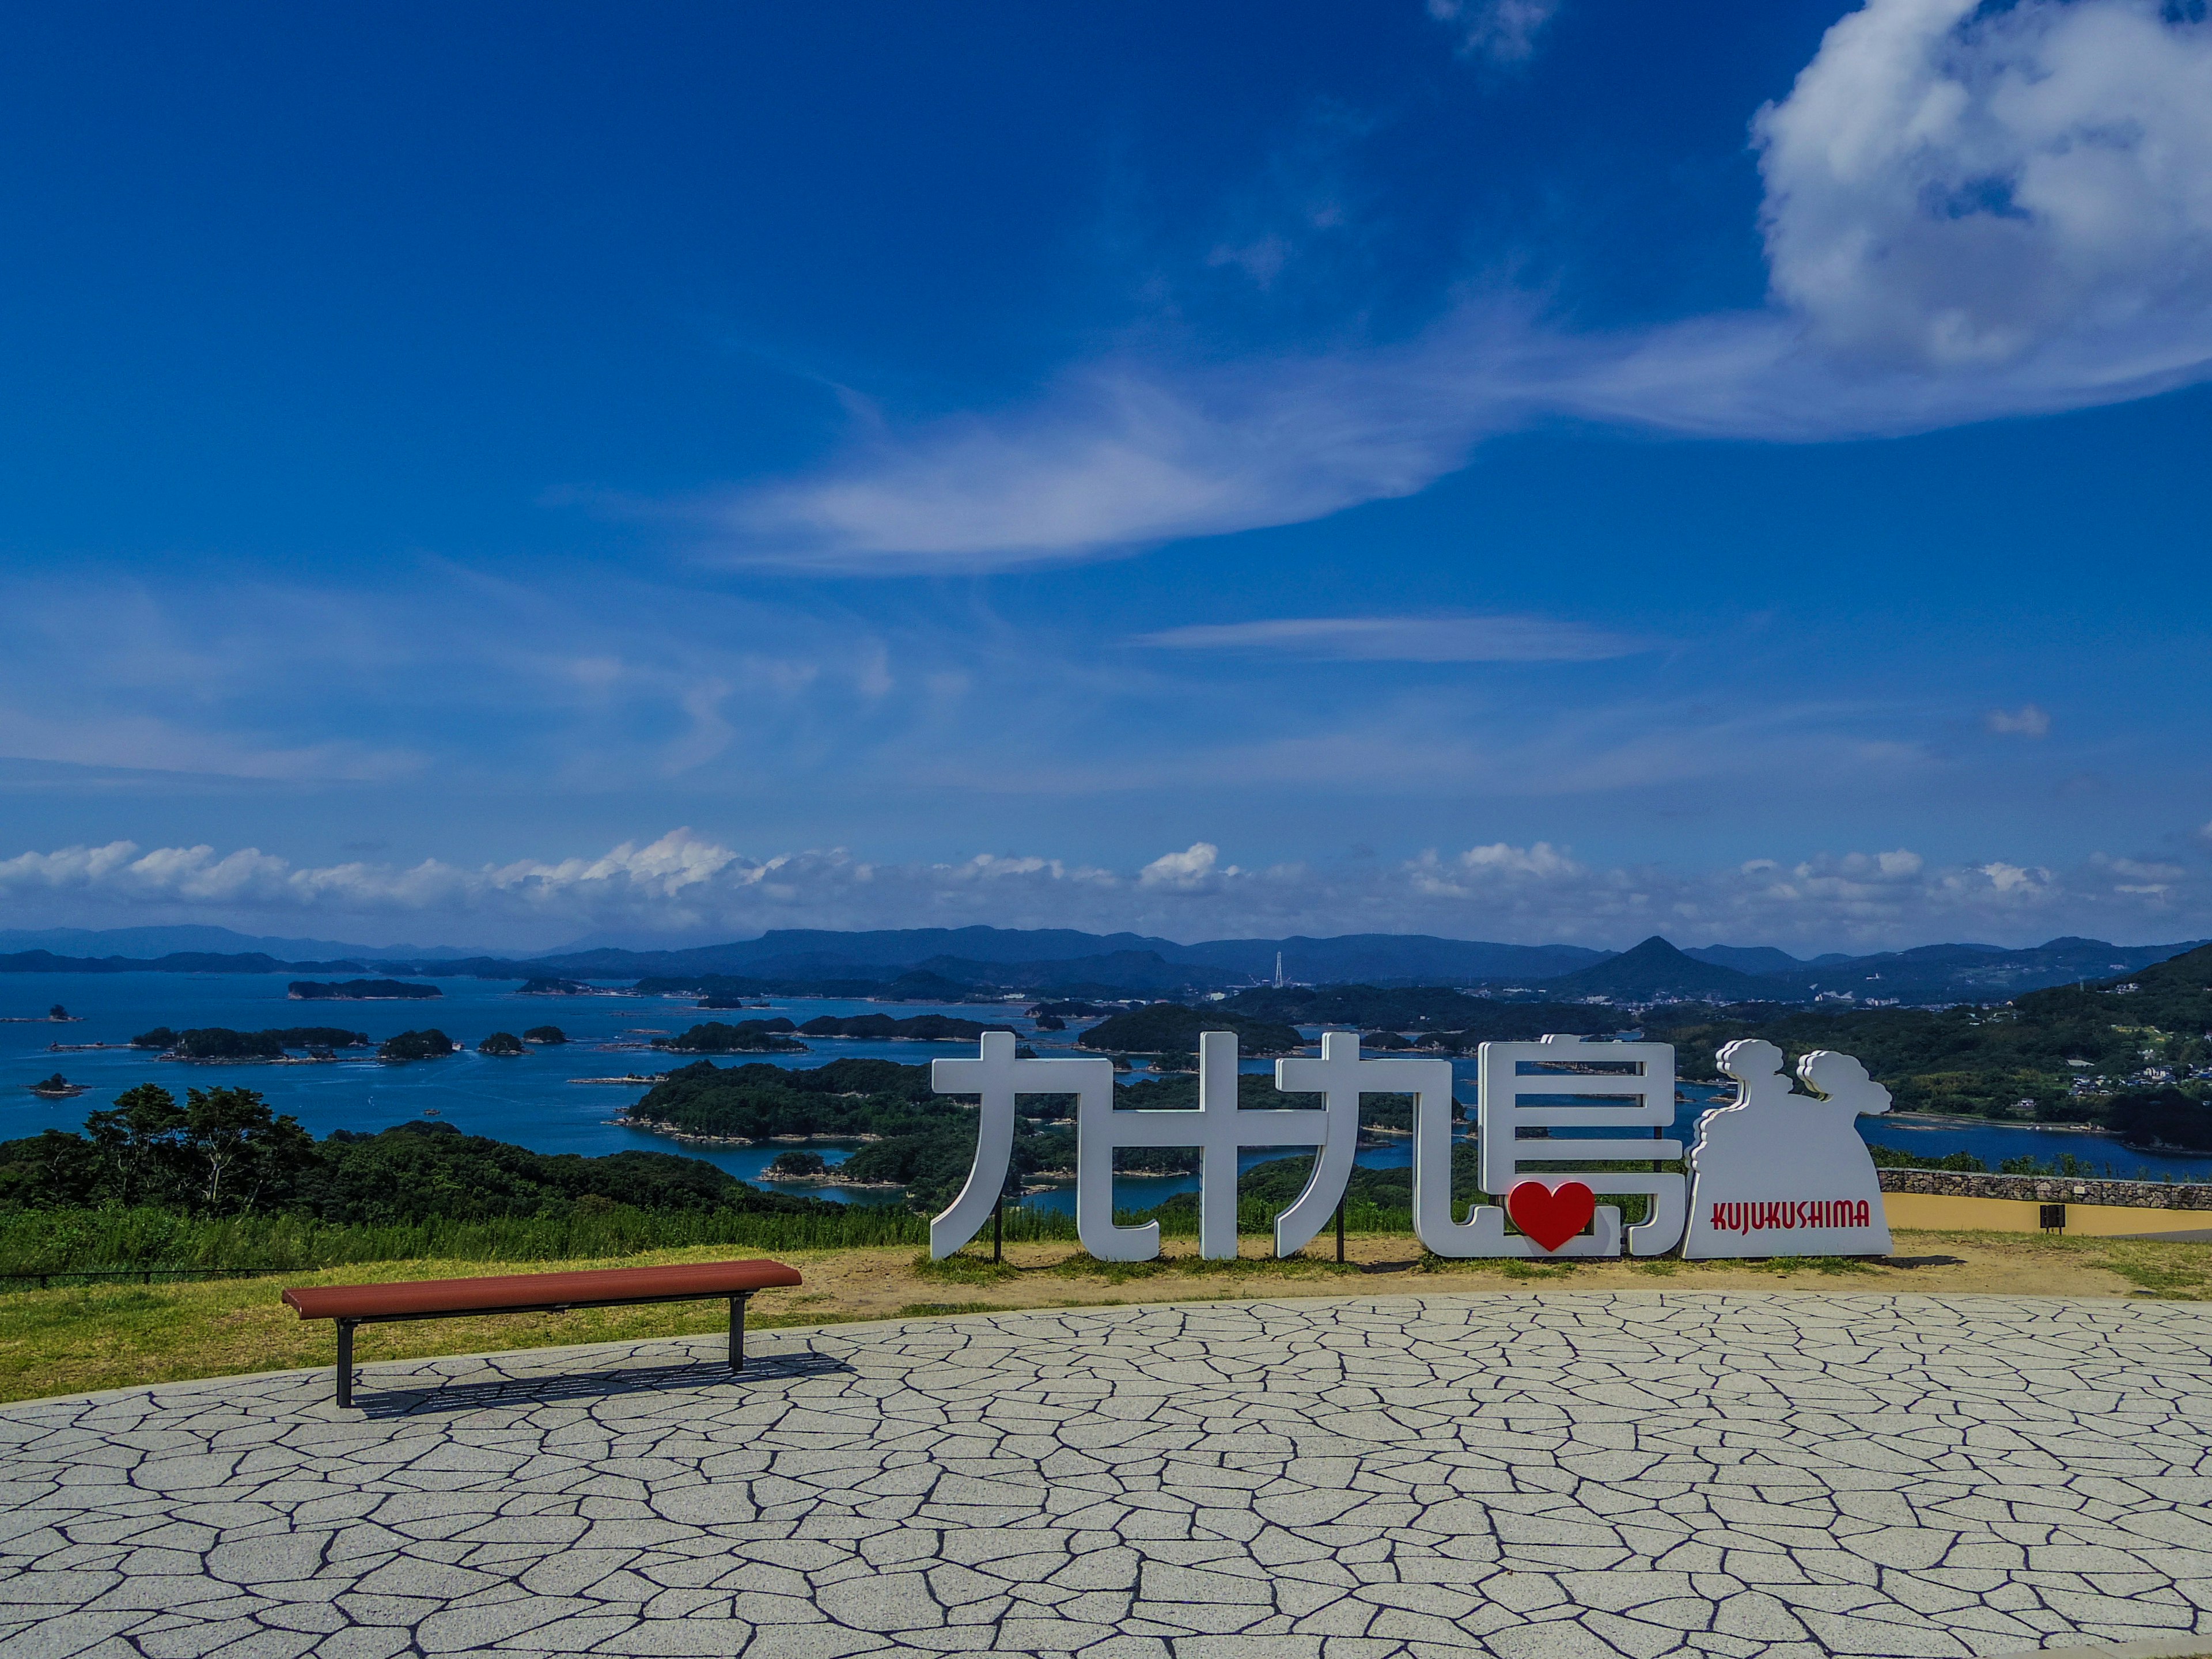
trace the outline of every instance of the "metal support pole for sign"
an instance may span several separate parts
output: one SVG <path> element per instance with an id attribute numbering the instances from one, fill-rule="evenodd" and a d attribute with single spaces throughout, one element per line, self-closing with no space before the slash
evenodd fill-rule
<path id="1" fill-rule="evenodd" d="M 993 1261 L 995 1265 L 1003 1261 L 1002 1199 L 994 1202 L 993 1211 Z"/>
<path id="2" fill-rule="evenodd" d="M 1340 1199 L 1334 1213 L 1334 1233 L 1335 1261 L 1341 1265 L 1345 1261 L 1345 1201 Z"/>

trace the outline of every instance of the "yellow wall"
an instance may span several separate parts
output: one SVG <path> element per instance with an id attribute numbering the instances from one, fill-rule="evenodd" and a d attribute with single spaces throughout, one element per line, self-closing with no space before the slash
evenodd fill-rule
<path id="1" fill-rule="evenodd" d="M 1899 1229 L 1961 1230 L 2040 1232 L 2040 1204 L 2037 1201 L 1892 1192 L 1884 1194 L 1884 1208 L 1890 1226 Z M 2170 1210 L 2087 1204 L 2066 1201 L 2066 1233 L 2102 1237 L 2118 1235 L 2212 1231 L 2212 1210 Z"/>

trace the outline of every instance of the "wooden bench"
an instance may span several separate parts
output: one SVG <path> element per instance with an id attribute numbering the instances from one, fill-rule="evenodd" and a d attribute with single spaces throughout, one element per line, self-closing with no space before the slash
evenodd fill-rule
<path id="1" fill-rule="evenodd" d="M 757 1260 L 453 1279 L 285 1289 L 281 1298 L 305 1320 L 333 1319 L 337 1334 L 337 1403 L 341 1408 L 352 1407 L 353 1333 L 358 1324 L 504 1313 L 565 1312 L 575 1309 L 730 1298 L 729 1364 L 733 1372 L 744 1367 L 744 1313 L 750 1294 L 763 1289 L 800 1285 L 799 1272 L 773 1261 Z"/>

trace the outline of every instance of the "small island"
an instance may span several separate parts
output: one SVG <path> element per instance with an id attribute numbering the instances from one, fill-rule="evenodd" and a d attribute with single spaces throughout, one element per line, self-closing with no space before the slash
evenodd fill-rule
<path id="1" fill-rule="evenodd" d="M 523 1042 L 535 1045 L 555 1046 L 565 1044 L 568 1040 L 560 1028 L 550 1025 L 541 1025 L 525 1031 L 522 1035 Z"/>
<path id="2" fill-rule="evenodd" d="M 69 1098 L 88 1092 L 88 1086 L 70 1083 L 59 1072 L 41 1081 L 27 1085 L 30 1091 L 42 1098 L 53 1099 Z"/>
<path id="3" fill-rule="evenodd" d="M 1161 1002 L 1116 1013 L 1075 1038 L 1079 1046 L 1100 1051 L 1181 1056 L 1196 1052 L 1201 1032 L 1228 1030 L 1237 1035 L 1243 1056 L 1297 1054 L 1304 1045 L 1297 1029 L 1286 1024 L 1224 1012 L 1216 1007 L 1201 1012 L 1180 1003 Z"/>
<path id="4" fill-rule="evenodd" d="M 842 1018 L 824 1015 L 796 1028 L 801 1035 L 811 1036 L 924 1042 L 973 1041 L 988 1030 L 1011 1031 L 1015 1028 L 1003 1024 L 987 1024 L 943 1015 L 922 1015 L 900 1019 L 882 1013 Z"/>
<path id="5" fill-rule="evenodd" d="M 304 1049 L 311 1058 L 332 1055 L 337 1049 L 369 1047 L 368 1034 L 334 1027 L 295 1027 L 244 1033 L 227 1028 L 197 1028 L 179 1031 L 161 1025 L 129 1040 L 130 1048 L 161 1052 L 166 1057 L 187 1060 L 216 1062 L 275 1061 L 285 1059 L 287 1049 Z"/>
<path id="6" fill-rule="evenodd" d="M 288 985 L 288 996 L 294 1000 L 393 1000 L 436 999 L 443 995 L 440 987 L 385 979 L 356 979 L 334 982 L 294 981 Z"/>
<path id="7" fill-rule="evenodd" d="M 484 1037 L 477 1048 L 480 1054 L 499 1057 L 511 1057 L 523 1055 L 527 1050 L 522 1040 L 509 1032 L 495 1031 Z"/>
<path id="8" fill-rule="evenodd" d="M 386 1041 L 380 1048 L 379 1058 L 386 1061 L 404 1061 L 443 1058 L 458 1050 L 459 1047 L 441 1030 L 433 1029 L 404 1031 Z"/>
<path id="9" fill-rule="evenodd" d="M 570 996 L 598 994 L 597 988 L 583 981 L 568 978 L 552 977 L 531 978 L 520 987 L 517 994 L 539 996 Z"/>
<path id="10" fill-rule="evenodd" d="M 806 1045 L 787 1035 L 795 1029 L 789 1019 L 780 1018 L 768 1021 L 750 1020 L 731 1024 L 715 1021 L 696 1024 L 678 1036 L 654 1040 L 652 1046 L 675 1052 L 704 1054 L 807 1052 Z"/>

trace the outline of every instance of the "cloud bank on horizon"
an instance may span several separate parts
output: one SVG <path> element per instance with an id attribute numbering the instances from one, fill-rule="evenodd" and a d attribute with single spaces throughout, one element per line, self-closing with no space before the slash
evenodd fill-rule
<path id="1" fill-rule="evenodd" d="M 1037 856 L 981 855 L 955 863 L 874 862 L 838 848 L 754 858 L 682 829 L 593 857 L 467 866 L 432 860 L 406 866 L 361 861 L 306 867 L 252 848 L 143 848 L 129 842 L 21 854 L 0 861 L 0 903 L 14 925 L 117 926 L 198 921 L 252 929 L 313 926 L 327 933 L 398 927 L 439 934 L 436 942 L 495 949 L 548 950 L 580 937 L 662 945 L 708 944 L 777 927 L 1065 927 L 1199 939 L 1376 932 L 1621 947 L 1655 931 L 1703 942 L 1869 951 L 1956 939 L 2019 946 L 2069 933 L 2130 943 L 2165 943 L 2189 931 L 2176 906 L 2206 883 L 2182 865 L 2097 856 L 2068 872 L 2002 861 L 1936 868 L 1906 848 L 1784 862 L 1763 858 L 1694 874 L 1588 866 L 1559 847 L 1495 843 L 1360 866 L 1239 868 L 1206 842 L 1164 854 L 1134 871 L 1115 871 Z"/>
<path id="2" fill-rule="evenodd" d="M 997 568 L 1115 555 L 1166 540 L 1285 525 L 1419 491 L 1463 465 L 1482 439 L 1563 416 L 1696 437 L 1807 442 L 1879 436 L 2121 402 L 2195 383 L 2212 374 L 2212 24 L 2141 0 L 2032 0 L 1996 10 L 1968 0 L 1873 0 L 1833 25 L 1788 95 L 1752 118 L 1765 194 L 1759 217 L 1770 278 L 1769 305 L 1639 329 L 1578 332 L 1530 294 L 1492 288 L 1468 294 L 1411 339 L 1185 367 L 1127 349 L 1069 368 L 1042 402 L 1000 413 L 952 416 L 902 433 L 872 422 L 848 453 L 812 474 L 738 493 L 711 509 L 720 555 L 739 562 L 879 574 Z M 1480 56 L 1515 62 L 1533 53 L 1551 4 L 1431 7 Z"/>

